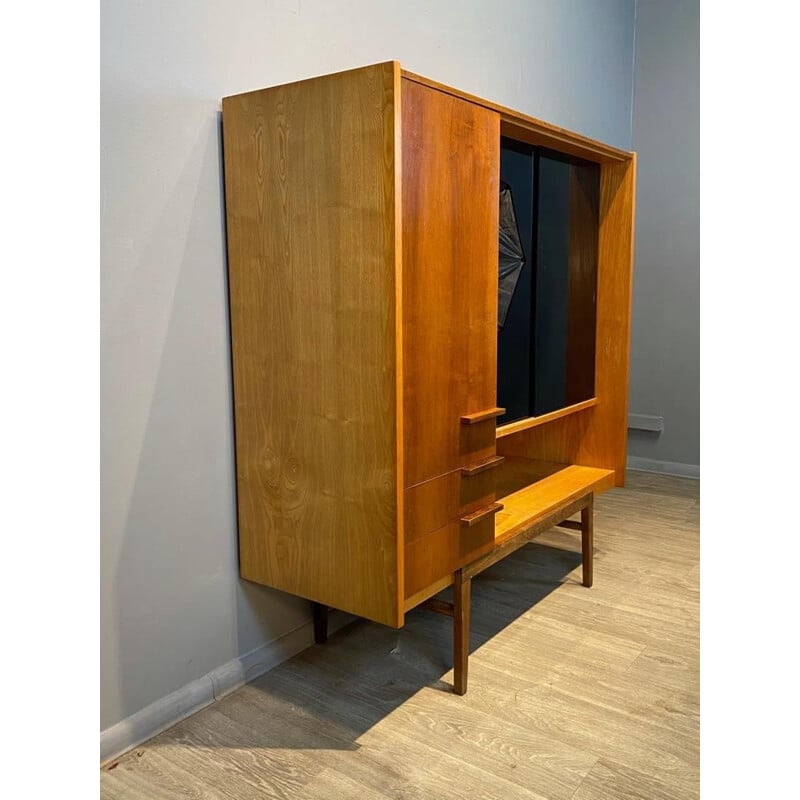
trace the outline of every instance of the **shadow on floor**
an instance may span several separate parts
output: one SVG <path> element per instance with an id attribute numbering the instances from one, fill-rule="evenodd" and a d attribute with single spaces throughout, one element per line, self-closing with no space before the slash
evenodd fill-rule
<path id="1" fill-rule="evenodd" d="M 214 715 L 214 721 L 207 726 L 175 726 L 152 745 L 178 741 L 185 745 L 255 749 L 358 749 L 357 738 L 425 687 L 451 693 L 451 684 L 442 677 L 452 669 L 452 619 L 418 608 L 406 615 L 406 625 L 398 631 L 360 618 L 331 636 L 326 644 L 309 648 L 203 712 Z M 568 575 L 581 563 L 580 553 L 533 542 L 473 579 L 472 598 L 471 652 L 475 651 L 566 581 L 576 581 Z M 207 740 L 198 738 L 196 728 L 214 729 Z M 463 703 L 466 699 L 452 695 L 453 703 Z M 448 599 L 449 589 L 439 596 Z"/>

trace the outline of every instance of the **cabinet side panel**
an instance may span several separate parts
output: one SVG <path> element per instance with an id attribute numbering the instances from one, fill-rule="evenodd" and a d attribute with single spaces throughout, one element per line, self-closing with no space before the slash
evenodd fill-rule
<path id="1" fill-rule="evenodd" d="M 244 578 L 390 625 L 401 625 L 398 548 L 396 389 L 395 65 L 388 63 L 224 99 L 223 120 L 239 516 L 240 570 Z"/>
<path id="2" fill-rule="evenodd" d="M 600 182 L 600 220 L 598 245 L 597 326 L 595 365 L 596 394 L 599 401 L 594 409 L 578 452 L 578 463 L 615 470 L 615 484 L 623 487 L 625 478 L 627 439 L 627 427 L 634 226 L 636 163 L 635 155 L 627 162 L 602 164 Z"/>

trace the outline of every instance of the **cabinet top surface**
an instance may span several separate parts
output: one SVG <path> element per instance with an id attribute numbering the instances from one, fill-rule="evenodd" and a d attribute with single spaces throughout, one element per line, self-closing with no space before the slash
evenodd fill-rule
<path id="1" fill-rule="evenodd" d="M 397 79 L 401 78 L 422 84 L 492 110 L 499 114 L 501 119 L 501 135 L 507 136 L 596 162 L 617 162 L 630 160 L 633 156 L 632 152 L 626 151 L 568 130 L 523 113 L 446 85 L 404 69 L 398 61 L 382 62 L 393 69 Z M 329 75 L 323 75 L 264 88 L 273 89 L 300 84 L 325 78 Z M 338 74 L 373 68 L 380 65 L 375 64 L 331 74 Z M 229 101 L 252 93 L 251 91 L 225 97 L 223 101 Z"/>

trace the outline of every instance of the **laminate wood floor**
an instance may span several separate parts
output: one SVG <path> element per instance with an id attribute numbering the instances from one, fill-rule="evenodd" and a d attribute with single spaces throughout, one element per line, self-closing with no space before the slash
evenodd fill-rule
<path id="1" fill-rule="evenodd" d="M 576 533 L 554 529 L 473 580 L 472 650 L 468 693 L 461 698 L 452 694 L 451 619 L 421 610 L 412 611 L 401 631 L 358 620 L 260 678 L 139 747 L 100 772 L 102 798 L 213 798 L 243 800 L 250 798 L 397 798 L 427 800 L 431 798 L 585 800 L 694 798 L 699 794 L 699 482 L 631 471 L 626 488 L 606 492 L 595 504 L 595 581 L 592 590 L 580 585 L 580 536 Z"/>

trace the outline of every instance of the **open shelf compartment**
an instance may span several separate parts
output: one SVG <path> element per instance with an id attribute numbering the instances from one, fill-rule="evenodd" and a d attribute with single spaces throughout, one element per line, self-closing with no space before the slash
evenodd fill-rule
<path id="1" fill-rule="evenodd" d="M 577 465 L 563 464 L 512 456 L 508 456 L 499 469 L 496 480 L 496 499 L 503 504 L 503 509 L 495 516 L 495 541 L 496 545 L 538 519 L 545 516 L 557 508 L 578 498 L 590 491 L 598 494 L 614 486 L 614 470 Z"/>

